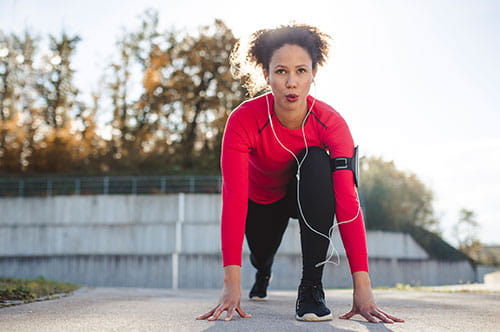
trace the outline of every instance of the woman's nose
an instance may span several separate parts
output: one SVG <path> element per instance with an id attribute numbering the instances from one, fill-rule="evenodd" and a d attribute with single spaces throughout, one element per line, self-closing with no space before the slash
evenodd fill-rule
<path id="1" fill-rule="evenodd" d="M 297 86 L 297 77 L 295 75 L 291 74 L 292 75 L 288 75 L 286 84 L 287 86 L 287 88 L 293 88 Z"/>

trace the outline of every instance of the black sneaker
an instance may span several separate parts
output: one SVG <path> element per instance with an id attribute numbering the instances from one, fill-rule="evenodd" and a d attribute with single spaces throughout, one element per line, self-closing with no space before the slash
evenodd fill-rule
<path id="1" fill-rule="evenodd" d="M 296 303 L 296 319 L 303 321 L 321 321 L 332 320 L 331 310 L 326 307 L 325 296 L 321 283 L 306 283 L 302 282 L 298 290 L 298 297 Z"/>
<path id="2" fill-rule="evenodd" d="M 267 288 L 269 284 L 271 277 L 270 275 L 261 274 L 260 272 L 256 272 L 256 278 L 255 282 L 249 294 L 249 298 L 252 300 L 265 300 L 267 297 Z"/>

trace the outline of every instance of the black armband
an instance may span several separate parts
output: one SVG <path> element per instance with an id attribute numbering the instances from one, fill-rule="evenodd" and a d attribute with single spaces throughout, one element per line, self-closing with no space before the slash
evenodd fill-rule
<path id="1" fill-rule="evenodd" d="M 349 158 L 350 157 L 337 157 L 330 160 L 330 165 L 332 172 L 339 170 L 351 170 L 353 174 L 355 186 L 358 187 L 359 183 L 359 166 L 358 149 L 357 145 L 354 149 L 353 157 Z"/>

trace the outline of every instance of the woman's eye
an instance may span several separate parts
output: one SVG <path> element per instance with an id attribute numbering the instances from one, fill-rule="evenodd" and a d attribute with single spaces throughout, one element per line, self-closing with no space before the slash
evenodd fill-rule
<path id="1" fill-rule="evenodd" d="M 279 69 L 277 70 L 276 71 L 277 74 L 283 74 L 287 72 L 283 69 Z"/>
<path id="2" fill-rule="evenodd" d="M 305 68 L 302 68 L 298 69 L 298 72 L 301 73 L 305 73 L 306 71 L 306 69 Z"/>

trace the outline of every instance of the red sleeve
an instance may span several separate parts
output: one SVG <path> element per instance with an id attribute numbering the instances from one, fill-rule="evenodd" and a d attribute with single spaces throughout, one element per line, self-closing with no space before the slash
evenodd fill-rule
<path id="1" fill-rule="evenodd" d="M 222 184 L 222 204 L 221 227 L 221 241 L 223 265 L 242 265 L 242 250 L 248 204 L 248 156 L 250 149 L 250 140 L 247 131 L 238 119 L 237 109 L 235 110 L 228 119 L 223 138 L 221 156 Z"/>
<path id="2" fill-rule="evenodd" d="M 347 170 L 334 171 L 332 176 L 335 196 L 336 216 L 339 223 L 356 218 L 352 221 L 344 224 L 339 225 L 340 233 L 352 273 L 359 271 L 368 271 L 368 258 L 366 240 L 366 235 L 362 212 L 357 199 L 357 193 L 354 182 L 352 171 Z M 354 153 L 354 143 L 349 129 L 343 118 L 338 114 L 327 130 L 325 140 L 329 146 L 331 158 L 340 157 L 352 157 Z"/>

